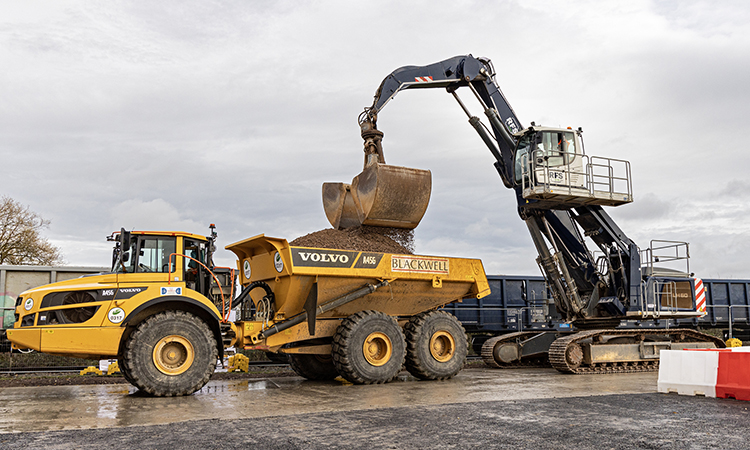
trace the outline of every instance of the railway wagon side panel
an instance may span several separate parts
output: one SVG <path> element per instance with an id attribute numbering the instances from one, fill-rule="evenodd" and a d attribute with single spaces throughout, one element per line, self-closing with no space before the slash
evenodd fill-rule
<path id="1" fill-rule="evenodd" d="M 494 275 L 487 277 L 491 290 L 491 294 L 480 299 L 470 299 L 448 305 L 443 309 L 459 318 L 468 333 L 479 333 L 483 332 L 500 333 L 548 327 L 551 319 L 557 316 L 554 306 L 549 299 L 549 294 L 543 277 Z"/>

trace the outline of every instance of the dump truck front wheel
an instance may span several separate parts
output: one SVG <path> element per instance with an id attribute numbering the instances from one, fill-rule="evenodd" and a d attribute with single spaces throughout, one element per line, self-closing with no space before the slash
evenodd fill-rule
<path id="1" fill-rule="evenodd" d="M 122 374 L 126 381 L 127 381 L 131 384 L 137 387 L 135 382 L 130 373 L 130 369 L 125 358 L 119 358 L 118 361 L 118 366 L 120 369 L 121 374 Z"/>
<path id="2" fill-rule="evenodd" d="M 288 360 L 291 368 L 299 375 L 309 380 L 331 380 L 335 378 L 339 375 L 337 370 L 330 355 L 304 354 L 288 354 Z"/>
<path id="3" fill-rule="evenodd" d="M 453 377 L 463 368 L 468 351 L 468 343 L 465 332 L 460 322 L 453 315 L 440 311 L 433 311 L 421 313 L 413 317 L 404 327 L 407 346 L 406 367 L 409 372 L 416 377 L 425 380 L 441 380 Z"/>
<path id="4" fill-rule="evenodd" d="M 148 318 L 140 324 L 127 340 L 121 360 L 126 379 L 141 390 L 155 396 L 171 396 L 188 395 L 200 389 L 207 383 L 215 368 L 218 355 L 215 341 L 212 332 L 202 320 L 192 314 L 182 311 L 166 311 Z"/>
<path id="5" fill-rule="evenodd" d="M 404 363 L 406 351 L 405 339 L 402 331 L 395 319 L 381 312 L 373 311 L 363 311 L 352 315 L 342 321 L 337 329 L 332 346 L 333 363 L 340 374 L 349 381 L 356 384 L 363 384 L 384 383 L 393 379 L 400 371 Z"/>

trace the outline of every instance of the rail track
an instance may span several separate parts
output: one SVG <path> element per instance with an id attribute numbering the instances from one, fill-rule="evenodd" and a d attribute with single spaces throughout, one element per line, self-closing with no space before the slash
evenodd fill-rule
<path id="1" fill-rule="evenodd" d="M 88 366 L 48 366 L 46 367 L 22 367 L 0 368 L 0 375 L 40 374 L 53 373 L 78 373 L 86 368 Z M 287 363 L 267 361 L 249 361 L 249 367 L 281 367 L 288 366 Z"/>
<path id="2" fill-rule="evenodd" d="M 21 374 L 44 373 L 77 373 L 86 368 L 86 366 L 52 366 L 48 367 L 27 367 L 5 368 L 0 368 L 0 374 Z"/>
<path id="3" fill-rule="evenodd" d="M 88 366 L 49 366 L 45 367 L 27 367 L 5 368 L 0 368 L 0 375 L 40 374 L 53 373 L 78 373 L 86 368 Z M 288 363 L 267 361 L 249 361 L 249 366 L 258 368 L 265 367 L 283 367 L 288 366 Z M 474 362 L 481 361 L 481 357 L 477 356 L 467 356 L 467 362 Z"/>

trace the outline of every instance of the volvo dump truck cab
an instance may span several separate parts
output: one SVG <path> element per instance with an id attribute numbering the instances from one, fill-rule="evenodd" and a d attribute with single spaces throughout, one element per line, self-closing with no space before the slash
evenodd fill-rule
<path id="1" fill-rule="evenodd" d="M 467 337 L 456 317 L 437 310 L 445 304 L 466 298 L 480 298 L 490 293 L 481 261 L 469 259 L 293 247 L 285 240 L 260 235 L 226 246 L 238 256 L 239 280 L 244 289 L 234 298 L 235 274 L 232 269 L 214 267 L 212 257 L 216 235 L 212 227 L 208 237 L 183 232 L 121 231 L 109 237 L 114 244 L 111 272 L 50 284 L 23 292 L 16 301 L 14 328 L 6 334 L 15 347 L 93 359 L 116 358 L 126 380 L 143 391 L 156 396 L 187 395 L 206 385 L 227 346 L 287 354 L 292 368 L 304 378 L 319 380 L 341 376 L 356 384 L 384 383 L 394 378 L 404 366 L 416 377 L 427 380 L 451 378 L 463 367 L 467 352 Z M 232 309 L 239 313 L 239 320 L 229 321 Z"/>
<path id="2" fill-rule="evenodd" d="M 23 292 L 16 301 L 16 322 L 8 337 L 16 348 L 31 348 L 45 353 L 67 355 L 93 359 L 117 358 L 124 377 L 135 386 L 157 395 L 178 395 L 195 392 L 208 381 L 223 350 L 220 306 L 223 299 L 229 301 L 232 285 L 229 272 L 215 269 L 212 263 L 215 233 L 207 237 L 183 232 L 129 231 L 122 230 L 107 238 L 114 243 L 111 272 L 74 279 L 42 286 Z"/>
<path id="3" fill-rule="evenodd" d="M 659 348 L 723 346 L 722 341 L 688 330 L 659 330 L 633 334 L 607 329 L 617 326 L 623 319 L 691 317 L 699 316 L 702 283 L 687 270 L 672 271 L 660 270 L 653 263 L 659 259 L 650 248 L 643 253 L 653 259 L 643 260 L 640 249 L 616 224 L 603 208 L 633 202 L 630 162 L 619 159 L 589 156 L 583 151 L 582 129 L 544 127 L 534 123 L 524 128 L 496 82 L 494 67 L 489 59 L 464 55 L 425 66 L 407 66 L 397 69 L 385 78 L 377 90 L 373 102 L 359 117 L 360 131 L 365 142 L 366 168 L 350 184 L 329 183 L 323 184 L 323 204 L 332 226 L 341 227 L 366 223 L 374 210 L 378 222 L 388 222 L 388 210 L 401 212 L 392 217 L 396 223 L 406 216 L 403 211 L 417 213 L 425 211 L 430 195 L 411 196 L 411 191 L 402 189 L 412 172 L 401 170 L 399 183 L 390 186 L 391 176 L 378 181 L 375 171 L 367 165 L 368 155 L 383 156 L 383 132 L 377 129 L 377 118 L 385 106 L 401 90 L 442 88 L 454 97 L 495 159 L 494 165 L 504 185 L 515 193 L 520 217 L 526 224 L 538 254 L 537 261 L 549 285 L 557 311 L 577 329 L 598 331 L 566 336 L 554 333 L 526 334 L 489 339 L 483 348 L 483 356 L 490 365 L 511 364 L 529 356 L 538 357 L 540 348 L 549 353 L 552 365 L 564 372 L 654 370 Z M 368 177 L 368 191 L 374 191 L 388 208 L 381 208 L 377 201 L 363 209 L 358 202 L 357 178 L 363 176 Z M 474 116 L 458 94 L 459 90 L 469 91 L 483 111 L 489 124 Z M 687 256 L 687 243 L 674 243 L 667 252 L 684 248 Z M 414 228 L 413 221 L 404 220 L 398 227 Z M 429 171 L 421 169 L 418 179 L 426 180 Z M 589 250 L 593 243 L 597 252 Z"/>

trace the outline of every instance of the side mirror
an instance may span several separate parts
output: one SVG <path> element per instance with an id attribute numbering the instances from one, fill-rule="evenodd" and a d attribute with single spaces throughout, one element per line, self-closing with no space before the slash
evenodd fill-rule
<path id="1" fill-rule="evenodd" d="M 120 247 L 122 251 L 126 251 L 126 249 L 129 249 L 131 242 L 131 236 L 130 232 L 128 232 L 123 228 L 121 228 L 120 237 L 119 236 Z"/>
<path id="2" fill-rule="evenodd" d="M 129 258 L 129 251 L 131 243 L 131 234 L 123 228 L 121 228 L 120 234 L 118 239 L 120 260 L 122 264 L 128 262 Z"/>

